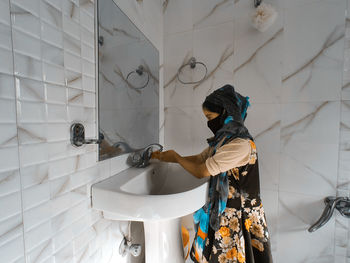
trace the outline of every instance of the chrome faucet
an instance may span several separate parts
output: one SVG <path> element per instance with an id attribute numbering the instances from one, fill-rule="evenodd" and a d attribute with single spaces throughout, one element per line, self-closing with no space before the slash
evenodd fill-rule
<path id="1" fill-rule="evenodd" d="M 160 149 L 158 150 L 161 151 L 163 150 L 163 146 L 157 143 L 154 143 L 150 144 L 144 148 L 137 150 L 129 155 L 127 162 L 132 166 L 135 167 L 139 168 L 143 168 L 149 165 L 150 164 L 149 160 L 150 162 L 153 147 L 156 146 Z"/>

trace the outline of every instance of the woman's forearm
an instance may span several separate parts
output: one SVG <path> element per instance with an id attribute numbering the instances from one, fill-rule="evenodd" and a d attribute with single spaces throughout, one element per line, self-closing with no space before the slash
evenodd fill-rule
<path id="1" fill-rule="evenodd" d="M 201 163 L 202 160 L 200 159 L 198 155 L 194 155 L 190 156 L 184 156 L 181 158 L 185 158 L 185 159 L 194 163 L 198 163 L 197 164 Z"/>
<path id="2" fill-rule="evenodd" d="M 210 175 L 206 168 L 204 163 L 200 163 L 200 164 L 189 160 L 189 158 L 180 156 L 178 153 L 175 158 L 178 163 L 186 170 L 194 176 L 198 178 L 202 178 Z"/>

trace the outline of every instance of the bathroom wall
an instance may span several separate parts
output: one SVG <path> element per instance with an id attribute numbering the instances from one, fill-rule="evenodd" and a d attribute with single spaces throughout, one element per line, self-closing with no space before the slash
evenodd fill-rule
<path id="1" fill-rule="evenodd" d="M 206 124 L 200 105 L 209 93 L 227 83 L 233 84 L 240 93 L 249 97 L 252 105 L 248 110 L 246 125 L 255 138 L 259 154 L 261 194 L 271 238 L 274 262 L 345 262 L 350 255 L 348 234 L 349 230 L 348 220 L 335 211 L 335 216 L 324 226 L 312 234 L 306 230 L 319 218 L 325 206 L 323 200 L 327 196 L 349 196 L 350 161 L 349 150 L 350 137 L 349 128 L 349 28 L 345 37 L 346 11 L 348 4 L 345 0 L 294 1 L 280 0 L 265 0 L 276 7 L 279 17 L 270 29 L 263 33 L 256 31 L 249 23 L 249 15 L 254 10 L 253 1 L 244 0 L 164 0 L 164 88 L 165 110 L 165 145 L 167 149 L 173 148 L 182 155 L 197 154 L 207 146 L 205 139 L 212 135 Z M 200 85 L 183 85 L 176 78 L 176 72 L 193 55 L 208 66 L 208 77 Z M 182 80 L 199 80 L 205 71 L 199 66 L 194 69 L 183 69 Z M 192 216 L 183 218 L 183 223 L 191 230 L 191 243 L 193 236 Z"/>
<path id="2" fill-rule="evenodd" d="M 91 209 L 90 198 L 90 184 L 108 177 L 126 168 L 124 156 L 97 163 L 97 147 L 93 145 L 83 147 L 78 149 L 71 146 L 69 139 L 69 128 L 72 121 L 79 121 L 85 124 L 87 137 L 96 137 L 96 102 L 94 31 L 94 0 L 0 0 L 0 176 L 0 254 L 1 262 L 121 262 L 126 262 L 126 258 L 121 258 L 118 253 L 118 247 L 121 240 L 120 228 L 125 230 L 126 222 L 112 222 L 103 219 L 101 213 Z M 162 12 L 159 0 L 151 1 L 116 1 L 123 10 L 157 47 L 162 57 Z"/>

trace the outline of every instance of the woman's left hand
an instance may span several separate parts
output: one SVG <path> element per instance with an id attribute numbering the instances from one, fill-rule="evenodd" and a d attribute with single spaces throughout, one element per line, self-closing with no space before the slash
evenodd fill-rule
<path id="1" fill-rule="evenodd" d="M 157 151 L 153 152 L 151 156 L 151 159 L 157 159 L 164 162 L 177 162 L 177 159 L 178 153 L 177 153 L 173 150 L 168 150 L 163 152 Z"/>

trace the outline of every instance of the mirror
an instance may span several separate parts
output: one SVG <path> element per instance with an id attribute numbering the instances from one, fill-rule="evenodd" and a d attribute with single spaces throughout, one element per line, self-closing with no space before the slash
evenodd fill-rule
<path id="1" fill-rule="evenodd" d="M 98 88 L 99 132 L 102 142 L 99 147 L 99 161 L 142 148 L 150 144 L 159 142 L 159 53 L 157 49 L 116 5 L 113 0 L 98 0 L 98 31 Z"/>

